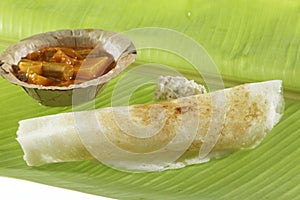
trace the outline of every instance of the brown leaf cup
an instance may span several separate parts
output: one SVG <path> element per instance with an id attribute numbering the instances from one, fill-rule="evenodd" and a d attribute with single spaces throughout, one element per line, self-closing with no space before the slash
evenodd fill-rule
<path id="1" fill-rule="evenodd" d="M 75 103 L 77 104 L 82 102 L 74 102 L 73 97 L 73 92 L 76 90 L 82 91 L 77 93 L 85 95 L 84 100 L 85 101 L 93 100 L 102 90 L 109 81 L 120 73 L 136 59 L 136 50 L 131 40 L 122 34 L 113 32 L 112 31 L 92 29 L 93 30 L 83 29 L 79 29 L 77 30 L 61 30 L 39 34 L 33 36 L 25 39 L 11 46 L 0 55 L 0 73 L 7 81 L 20 86 L 33 98 L 43 105 L 52 106 L 69 106 Z M 74 84 L 67 86 L 46 86 L 31 84 L 18 79 L 13 72 L 13 66 L 17 65 L 20 60 L 28 54 L 46 47 L 50 47 L 52 46 L 75 47 L 90 47 L 102 49 L 112 55 L 116 63 L 115 67 L 105 74 L 94 79 L 78 84 Z"/>

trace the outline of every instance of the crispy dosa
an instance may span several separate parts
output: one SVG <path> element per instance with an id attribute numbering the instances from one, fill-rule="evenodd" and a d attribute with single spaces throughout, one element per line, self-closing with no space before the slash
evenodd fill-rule
<path id="1" fill-rule="evenodd" d="M 17 140 L 20 144 L 24 152 L 24 159 L 30 167 L 48 163 L 90 160 L 97 160 L 114 168 L 128 170 L 157 171 L 173 168 L 179 168 L 188 165 L 208 161 L 211 157 L 215 157 L 246 148 L 254 148 L 262 141 L 266 134 L 279 122 L 284 110 L 284 102 L 282 94 L 282 82 L 278 80 L 246 84 L 209 93 L 196 95 L 153 104 L 135 105 L 120 107 L 110 107 L 87 111 L 64 113 L 19 121 L 19 128 L 17 132 Z"/>

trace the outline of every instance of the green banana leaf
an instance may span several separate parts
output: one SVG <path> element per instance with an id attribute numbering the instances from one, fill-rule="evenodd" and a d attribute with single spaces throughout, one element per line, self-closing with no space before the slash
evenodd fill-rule
<path id="1" fill-rule="evenodd" d="M 213 60 L 227 87 L 242 83 L 275 79 L 283 80 L 285 98 L 286 102 L 284 115 L 280 123 L 270 132 L 259 146 L 252 150 L 242 150 L 220 159 L 215 159 L 209 162 L 180 169 L 153 173 L 131 173 L 118 171 L 101 164 L 90 161 L 49 164 L 38 167 L 28 167 L 22 158 L 23 152 L 15 139 L 19 120 L 57 113 L 72 111 L 72 107 L 48 107 L 40 105 L 32 99 L 19 87 L 11 84 L 0 77 L 0 176 L 13 177 L 117 199 L 294 199 L 300 198 L 300 63 L 300 0 L 239 0 L 201 0 L 175 1 L 171 0 L 125 1 L 112 0 L 108 1 L 93 1 L 13 0 L 0 2 L 0 52 L 4 51 L 8 46 L 34 34 L 61 29 L 94 28 L 125 32 L 136 28 L 151 27 L 167 28 L 184 34 L 203 46 Z M 173 53 L 152 49 L 138 50 L 138 59 L 126 70 L 129 71 L 142 64 L 158 63 L 170 66 L 188 78 L 201 82 L 203 81 L 189 62 Z M 137 89 L 130 99 L 130 104 L 152 102 L 153 84 L 149 84 Z M 119 77 L 110 82 L 95 102 L 95 107 L 110 107 L 114 88 L 120 79 Z M 121 102 L 124 93 L 119 93 L 115 98 Z M 147 40 L 146 36 L 140 36 L 140 40 Z M 178 46 L 178 49 L 187 49 L 183 46 Z M 211 60 L 203 64 L 210 65 Z M 123 88 L 130 88 L 130 83 Z"/>

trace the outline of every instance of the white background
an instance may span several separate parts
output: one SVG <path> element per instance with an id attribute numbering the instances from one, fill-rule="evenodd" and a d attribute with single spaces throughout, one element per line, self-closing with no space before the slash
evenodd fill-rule
<path id="1" fill-rule="evenodd" d="M 113 199 L 87 194 L 75 191 L 54 187 L 36 183 L 31 182 L 12 178 L 0 177 L 0 199 L 3 200 L 27 199 L 34 200 L 46 200 L 61 199 L 84 200 L 113 200 Z"/>

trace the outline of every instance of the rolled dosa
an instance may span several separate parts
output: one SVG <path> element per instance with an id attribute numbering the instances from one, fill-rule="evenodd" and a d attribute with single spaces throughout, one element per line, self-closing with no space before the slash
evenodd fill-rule
<path id="1" fill-rule="evenodd" d="M 20 121 L 17 133 L 17 140 L 20 144 L 24 152 L 24 159 L 29 166 L 35 166 L 48 163 L 90 160 L 97 160 L 116 169 L 126 170 L 159 171 L 172 168 L 179 168 L 188 165 L 208 161 L 211 157 L 215 157 L 246 148 L 254 148 L 262 141 L 266 134 L 270 130 L 280 121 L 284 108 L 284 102 L 282 94 L 282 82 L 277 80 L 246 84 L 209 93 L 196 95 L 158 103 L 104 108 L 88 111 L 72 112 L 34 118 Z"/>

